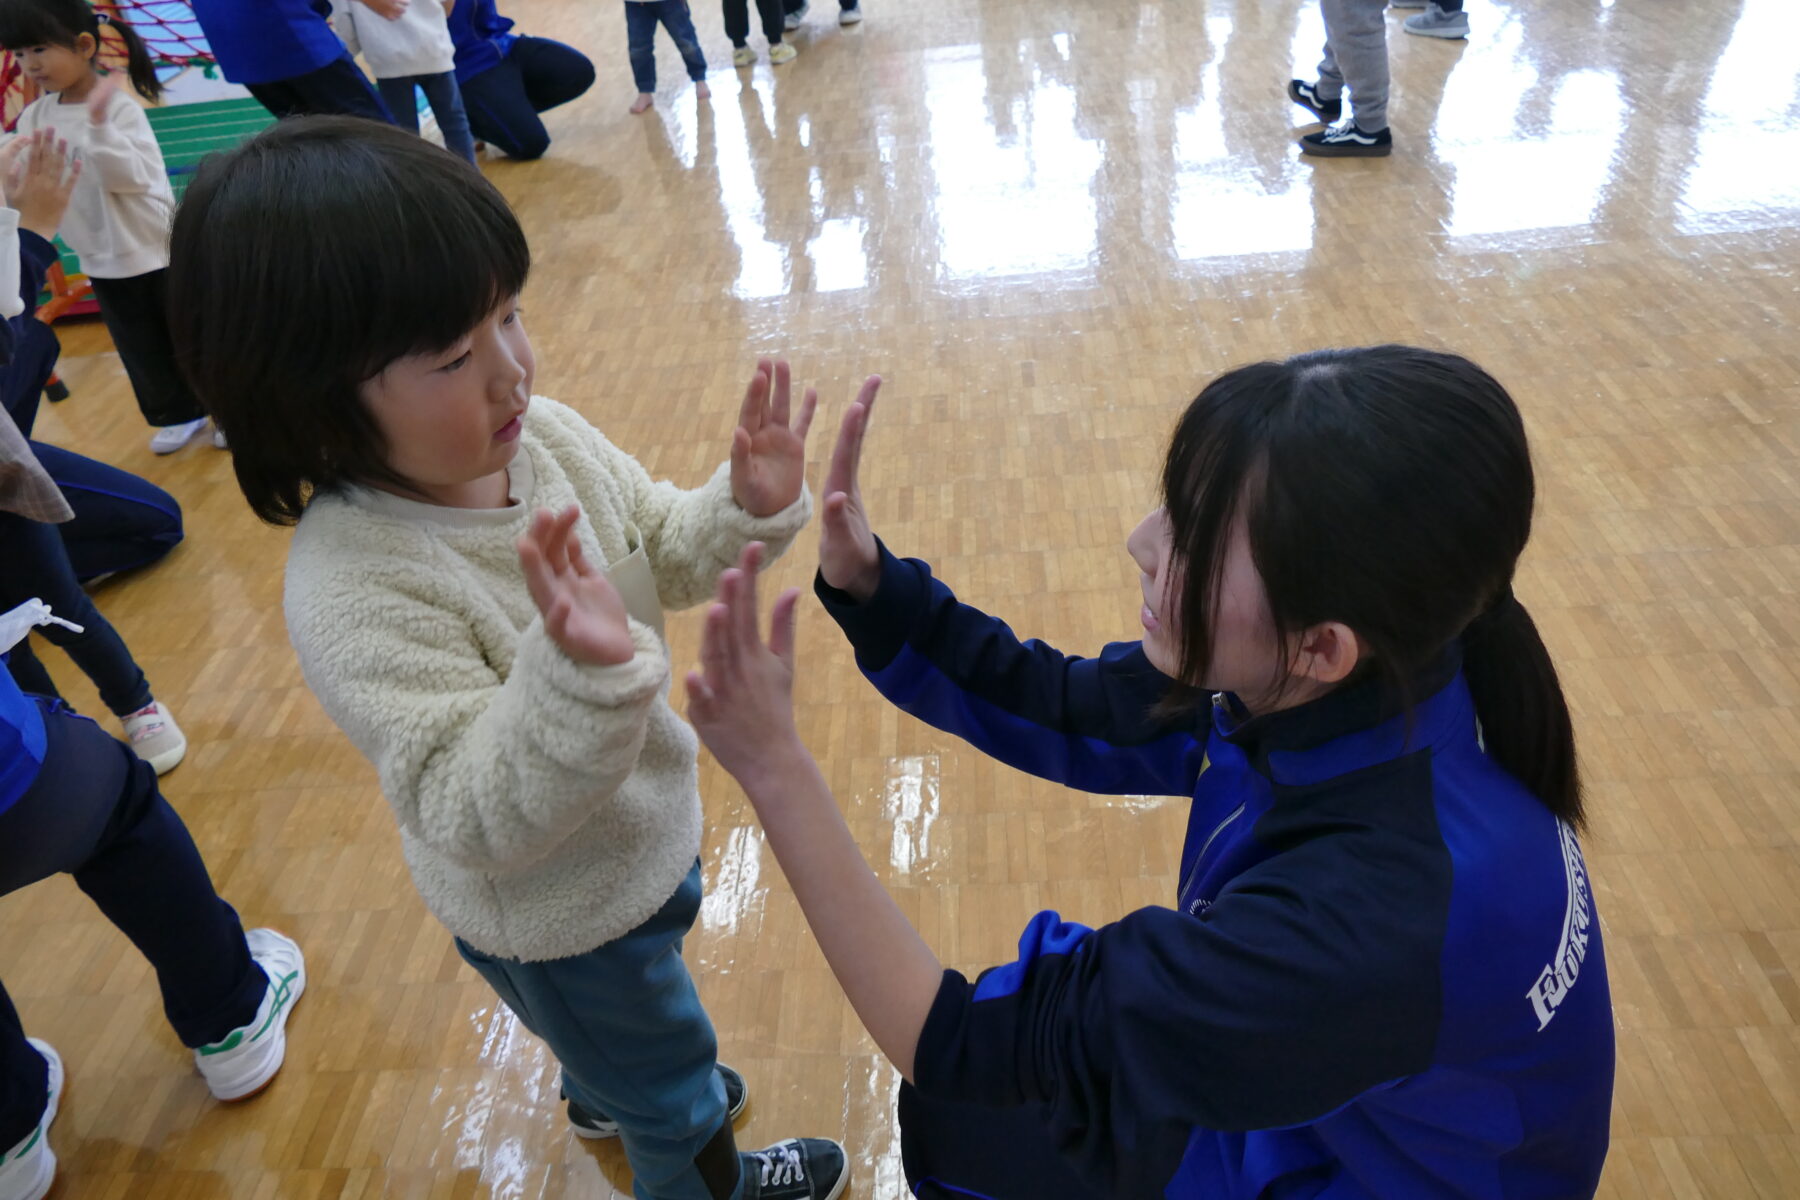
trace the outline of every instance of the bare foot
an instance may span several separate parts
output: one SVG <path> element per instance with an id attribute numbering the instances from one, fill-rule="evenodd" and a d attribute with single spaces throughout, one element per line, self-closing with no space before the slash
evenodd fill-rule
<path id="1" fill-rule="evenodd" d="M 709 87 L 704 81 L 697 82 L 696 89 L 696 95 L 699 100 L 707 100 L 711 98 L 711 92 Z"/>
<path id="2" fill-rule="evenodd" d="M 652 107 L 654 96 L 649 93 L 640 93 L 628 110 L 633 114 L 641 114 Z"/>

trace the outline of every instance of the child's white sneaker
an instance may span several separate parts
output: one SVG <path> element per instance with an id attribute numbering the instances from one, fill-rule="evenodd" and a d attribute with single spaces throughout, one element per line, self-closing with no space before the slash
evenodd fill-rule
<path id="1" fill-rule="evenodd" d="M 194 1050 L 196 1065 L 216 1099 L 229 1102 L 248 1098 L 264 1088 L 279 1070 L 285 1060 L 285 1023 L 307 986 L 303 953 L 293 940 L 273 930 L 259 927 L 245 932 L 253 959 L 268 977 L 269 985 L 254 1020 L 220 1042 Z"/>
<path id="2" fill-rule="evenodd" d="M 0 1200 L 41 1200 L 50 1190 L 55 1180 L 57 1161 L 48 1141 L 50 1128 L 57 1115 L 65 1081 L 64 1067 L 59 1055 L 48 1043 L 31 1037 L 28 1043 L 45 1058 L 48 1068 L 46 1109 L 36 1128 L 17 1145 L 0 1155 Z"/>
<path id="3" fill-rule="evenodd" d="M 810 8 L 810 0 L 805 0 L 797 10 L 786 14 L 784 21 L 784 29 L 788 31 L 798 30 Z"/>
<path id="4" fill-rule="evenodd" d="M 863 20 L 863 14 L 859 4 L 854 4 L 849 7 L 840 9 L 839 20 L 840 25 L 847 26 L 859 23 Z"/>
<path id="5" fill-rule="evenodd" d="M 130 747 L 141 758 L 148 762 L 159 776 L 167 773 L 182 762 L 188 747 L 187 740 L 167 707 L 153 700 L 151 704 L 121 719 Z"/>
<path id="6" fill-rule="evenodd" d="M 770 63 L 776 65 L 787 63 L 797 57 L 798 50 L 790 43 L 784 42 L 770 47 L 769 58 Z"/>
<path id="7" fill-rule="evenodd" d="M 747 45 L 734 47 L 732 58 L 734 67 L 752 66 L 756 61 L 755 51 Z"/>
<path id="8" fill-rule="evenodd" d="M 159 428 L 150 441 L 150 447 L 156 455 L 167 455 L 177 452 L 205 431 L 209 423 L 208 418 L 203 417 L 192 421 Z"/>

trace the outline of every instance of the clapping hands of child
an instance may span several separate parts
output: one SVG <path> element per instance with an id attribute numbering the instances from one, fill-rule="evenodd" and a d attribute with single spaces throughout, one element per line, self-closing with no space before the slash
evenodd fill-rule
<path id="1" fill-rule="evenodd" d="M 767 643 L 760 637 L 757 582 L 764 547 L 755 543 L 746 549 L 738 565 L 722 574 L 717 598 L 705 617 L 700 670 L 688 673 L 689 718 L 720 764 L 743 784 L 752 798 L 782 794 L 782 789 L 751 786 L 758 775 L 791 771 L 807 757 L 795 727 L 792 698 L 795 664 L 796 589 L 785 590 L 775 601 Z M 870 376 L 843 419 L 826 482 L 825 521 L 820 550 L 821 568 L 827 583 L 867 600 L 879 580 L 879 556 L 859 489 L 859 465 L 870 412 L 881 381 Z"/>
<path id="2" fill-rule="evenodd" d="M 66 141 L 47 131 L 41 130 L 28 136 L 15 138 L 0 149 L 0 184 L 4 189 L 0 202 L 19 211 L 19 227 L 48 239 L 54 236 L 66 212 L 70 198 L 81 171 L 80 161 L 71 158 Z"/>
<path id="3" fill-rule="evenodd" d="M 843 419 L 824 486 L 822 530 L 820 544 L 820 571 L 826 584 L 848 594 L 861 603 L 874 595 L 880 575 L 879 551 L 860 491 L 859 472 L 864 438 L 882 379 L 877 376 L 868 377 Z"/>
<path id="4" fill-rule="evenodd" d="M 546 633 L 572 660 L 591 665 L 617 665 L 630 661 L 635 655 L 625 602 L 605 574 L 587 561 L 575 531 L 581 510 L 573 505 L 556 514 L 539 509 L 527 533 L 519 540 L 518 549 L 529 591 L 542 616 Z"/>
<path id="5" fill-rule="evenodd" d="M 738 426 L 733 435 L 730 462 L 732 496 L 741 509 L 757 518 L 778 514 L 799 499 L 804 484 L 806 439 L 817 404 L 816 390 L 807 388 L 797 422 L 791 422 L 791 373 L 787 361 L 760 360 L 745 393 Z"/>

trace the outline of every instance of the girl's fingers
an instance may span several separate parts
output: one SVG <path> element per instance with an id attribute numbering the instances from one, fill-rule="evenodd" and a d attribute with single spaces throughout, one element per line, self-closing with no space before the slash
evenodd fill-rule
<path id="1" fill-rule="evenodd" d="M 720 601 L 709 608 L 703 630 L 702 660 L 709 686 L 716 690 L 723 688 L 733 673 L 735 658 L 731 627 L 730 588 L 723 578 L 721 584 Z"/>
<path id="2" fill-rule="evenodd" d="M 738 601 L 734 607 L 734 634 L 740 654 L 751 654 L 761 645 L 758 624 L 758 576 L 762 555 L 761 543 L 752 543 L 743 550 L 740 560 L 741 582 Z"/>
<path id="3" fill-rule="evenodd" d="M 872 408 L 880 388 L 881 380 L 879 376 L 871 376 L 865 382 L 853 407 L 858 413 L 854 434 L 854 446 L 849 465 L 849 486 L 842 490 L 854 491 L 859 483 L 860 463 Z"/>
<path id="4" fill-rule="evenodd" d="M 544 612 L 550 603 L 553 590 L 541 548 L 529 534 L 519 539 L 518 551 L 528 590 L 540 612 Z"/>
<path id="5" fill-rule="evenodd" d="M 835 492 L 847 492 L 856 485 L 856 468 L 855 457 L 860 451 L 860 441 L 857 431 L 865 412 L 859 404 L 852 404 L 843 417 L 828 469 L 824 490 L 829 494 Z"/>
<path id="6" fill-rule="evenodd" d="M 767 358 L 760 360 L 745 393 L 739 416 L 739 427 L 751 433 L 761 428 L 762 418 L 769 392 L 773 367 Z"/>
<path id="7" fill-rule="evenodd" d="M 769 644 L 770 649 L 792 672 L 795 662 L 795 654 L 797 619 L 797 607 L 801 591 L 795 587 L 782 592 L 773 606 Z"/>
<path id="8" fill-rule="evenodd" d="M 772 395 L 772 407 L 770 418 L 773 424 L 783 427 L 788 426 L 791 412 L 791 369 L 787 360 L 777 360 L 774 365 L 774 373 Z"/>
<path id="9" fill-rule="evenodd" d="M 703 715 L 714 704 L 714 695 L 699 672 L 690 670 L 685 677 L 686 690 L 689 699 L 691 715 Z"/>
<path id="10" fill-rule="evenodd" d="M 804 393 L 801 413 L 797 423 L 794 427 L 794 431 L 803 444 L 806 440 L 817 408 L 818 394 L 816 388 L 808 387 Z"/>

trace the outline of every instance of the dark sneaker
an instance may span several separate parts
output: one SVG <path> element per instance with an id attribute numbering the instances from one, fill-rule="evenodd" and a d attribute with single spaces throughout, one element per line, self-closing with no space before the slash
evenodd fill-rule
<path id="1" fill-rule="evenodd" d="M 829 1139 L 805 1138 L 785 1140 L 761 1151 L 740 1154 L 744 1179 L 743 1200 L 836 1200 L 846 1188 L 849 1178 L 847 1157 L 841 1145 Z"/>
<path id="2" fill-rule="evenodd" d="M 620 1126 L 607 1115 L 588 1112 L 563 1092 L 560 1097 L 566 1102 L 567 1115 L 573 1131 L 577 1136 L 587 1140 L 601 1140 L 619 1137 Z M 729 1066 L 718 1064 L 716 1068 L 724 1085 L 728 1109 L 728 1121 L 735 1122 L 745 1109 L 748 1099 L 747 1086 L 741 1075 Z"/>
<path id="3" fill-rule="evenodd" d="M 1300 147 L 1303 152 L 1311 155 L 1329 157 L 1386 157 L 1392 152 L 1392 137 L 1388 128 L 1375 133 L 1364 132 L 1351 120 L 1344 120 L 1317 133 L 1306 135 L 1300 139 Z"/>
<path id="4" fill-rule="evenodd" d="M 1321 122 L 1328 123 L 1338 120 L 1342 114 L 1342 98 L 1328 100 L 1320 98 L 1315 84 L 1296 79 L 1289 82 L 1287 93 L 1292 101 L 1312 112 Z"/>

